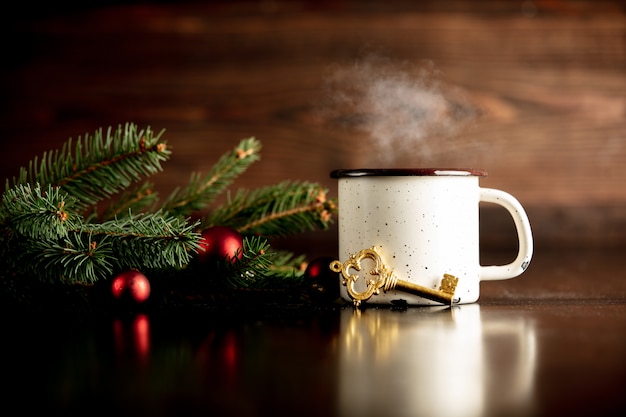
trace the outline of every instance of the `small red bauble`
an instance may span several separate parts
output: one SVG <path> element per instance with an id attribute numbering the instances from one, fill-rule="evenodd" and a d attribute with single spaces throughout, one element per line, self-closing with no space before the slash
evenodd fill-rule
<path id="1" fill-rule="evenodd" d="M 324 256 L 313 259 L 307 266 L 305 272 L 305 277 L 311 281 L 312 298 L 318 301 L 333 301 L 340 296 L 339 287 L 340 283 L 338 274 L 330 269 L 330 265 L 336 258 Z"/>
<path id="2" fill-rule="evenodd" d="M 121 273 L 113 279 L 111 289 L 113 297 L 119 300 L 129 300 L 139 304 L 143 303 L 149 298 L 151 290 L 150 283 L 147 277 L 139 271 L 133 269 Z"/>
<path id="3" fill-rule="evenodd" d="M 226 226 L 214 226 L 206 229 L 201 233 L 200 248 L 197 256 L 200 263 L 214 262 L 215 260 L 226 259 L 233 260 L 242 258 L 243 252 L 243 236 L 235 230 Z"/>

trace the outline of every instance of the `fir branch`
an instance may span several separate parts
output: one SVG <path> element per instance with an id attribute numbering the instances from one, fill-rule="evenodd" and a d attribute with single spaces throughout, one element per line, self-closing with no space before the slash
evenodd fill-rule
<path id="1" fill-rule="evenodd" d="M 326 199 L 327 190 L 318 184 L 307 182 L 284 181 L 278 184 L 253 190 L 240 189 L 237 193 L 224 204 L 216 209 L 203 220 L 202 229 L 215 225 L 227 225 L 234 228 L 243 234 L 255 234 L 282 237 L 306 230 L 327 229 L 332 219 L 332 215 L 336 209 L 335 201 Z"/>
<path id="2" fill-rule="evenodd" d="M 158 213 L 142 213 L 136 214 L 130 213 L 125 217 L 112 220 L 99 224 L 86 224 L 80 232 L 96 236 L 102 235 L 115 239 L 114 254 L 119 268 L 131 267 L 147 270 L 174 268 L 181 268 L 188 264 L 199 248 L 200 233 L 194 232 L 200 222 L 191 223 L 185 219 L 157 212 Z"/>
<path id="3" fill-rule="evenodd" d="M 122 192 L 115 201 L 110 202 L 109 206 L 105 209 L 100 217 L 102 221 L 106 221 L 114 219 L 118 217 L 125 217 L 128 213 L 137 212 L 141 212 L 155 206 L 158 202 L 158 194 L 154 190 L 154 185 L 150 182 L 144 182 L 129 190 Z"/>
<path id="4" fill-rule="evenodd" d="M 48 186 L 45 193 L 38 184 L 32 187 L 28 183 L 6 191 L 2 203 L 4 221 L 2 231 L 2 262 L 4 269 L 11 271 L 21 269 L 22 275 L 31 274 L 45 281 L 88 284 L 110 276 L 112 272 L 132 267 L 146 270 L 164 270 L 186 266 L 198 250 L 200 235 L 194 231 L 200 222 L 191 223 L 179 217 L 164 215 L 160 212 L 149 214 L 132 214 L 102 223 L 86 223 L 82 217 L 71 210 L 73 199 L 56 187 Z"/>
<path id="5" fill-rule="evenodd" d="M 31 239 L 25 242 L 22 249 L 22 259 L 28 259 L 37 275 L 45 280 L 84 284 L 90 284 L 102 279 L 107 279 L 114 273 L 130 268 L 135 268 L 145 271 L 161 271 L 185 267 L 198 249 L 199 234 L 192 232 L 197 226 L 179 218 L 155 214 L 130 214 L 123 219 L 117 219 L 99 224 L 85 224 L 79 229 L 69 230 L 63 239 Z"/>
<path id="6" fill-rule="evenodd" d="M 244 240 L 244 246 L 241 259 L 237 258 L 225 259 L 217 264 L 217 274 L 223 278 L 225 283 L 234 289 L 286 288 L 300 283 L 304 274 L 306 262 L 306 255 L 296 255 L 291 252 L 282 250 L 272 250 L 268 240 L 260 236 L 246 236 Z"/>
<path id="7" fill-rule="evenodd" d="M 271 266 L 271 257 L 270 246 L 266 238 L 258 236 L 248 236 L 243 238 L 243 249 L 240 258 L 238 255 L 230 259 L 225 259 L 218 263 L 218 274 L 224 278 L 224 282 L 234 288 L 248 288 L 258 286 L 263 280 Z"/>
<path id="8" fill-rule="evenodd" d="M 44 192 L 39 184 L 32 185 L 24 184 L 5 191 L 2 202 L 2 212 L 3 222 L 9 225 L 17 233 L 29 239 L 55 239 L 66 236 L 69 229 L 80 227 L 81 217 L 71 209 L 76 201 L 58 188 L 48 185 Z"/>
<path id="9" fill-rule="evenodd" d="M 301 278 L 304 274 L 306 263 L 306 255 L 302 254 L 298 255 L 288 251 L 280 250 L 274 252 L 272 256 L 272 264 L 269 268 L 268 275 L 272 277 L 272 281 L 276 281 L 283 282 L 287 279 L 291 285 L 297 278 Z"/>
<path id="10" fill-rule="evenodd" d="M 100 128 L 94 135 L 67 141 L 60 150 L 45 153 L 28 164 L 12 182 L 8 180 L 0 208 L 0 262 L 3 284 L 13 285 L 20 281 L 39 280 L 51 283 L 89 285 L 129 268 L 135 268 L 146 273 L 177 272 L 171 276 L 179 277 L 184 270 L 194 273 L 193 260 L 199 249 L 200 235 L 197 231 L 213 225 L 230 226 L 244 235 L 242 256 L 218 261 L 216 274 L 222 282 L 213 288 L 224 290 L 272 290 L 286 288 L 300 290 L 303 282 L 305 258 L 286 251 L 271 251 L 269 239 L 329 226 L 337 201 L 326 199 L 327 190 L 318 184 L 306 182 L 286 182 L 254 190 L 240 190 L 201 221 L 191 222 L 187 217 L 204 209 L 259 157 L 261 145 L 254 137 L 244 139 L 230 152 L 224 154 L 206 175 L 192 174 L 187 186 L 176 189 L 160 207 L 151 183 L 145 182 L 130 189 L 131 184 L 161 170 L 161 163 L 169 158 L 170 152 L 164 142 L 148 128 L 140 131 L 131 123 L 123 128 L 108 129 L 105 136 Z M 106 199 L 114 200 L 103 210 L 99 203 Z"/>
<path id="11" fill-rule="evenodd" d="M 38 183 L 45 187 L 49 185 L 59 187 L 77 200 L 77 205 L 85 209 L 125 189 L 133 182 L 162 170 L 161 163 L 169 158 L 170 152 L 164 142 L 159 142 L 161 134 L 155 136 L 149 128 L 140 131 L 135 124 L 126 124 L 124 128 L 120 126 L 114 131 L 109 127 L 105 138 L 101 128 L 92 137 L 86 134 L 83 140 L 79 137 L 74 146 L 71 138 L 60 149 L 53 152 L 45 152 L 42 157 L 31 160 L 27 167 L 22 167 L 18 178 L 13 179 L 14 185 Z"/>
<path id="12" fill-rule="evenodd" d="M 175 189 L 162 206 L 163 210 L 174 215 L 186 216 L 203 209 L 214 201 L 216 197 L 253 163 L 259 159 L 259 153 L 261 149 L 261 143 L 252 137 L 242 140 L 233 150 L 222 155 L 212 167 L 207 174 L 203 176 L 199 173 L 192 173 L 187 187 Z"/>
<path id="13" fill-rule="evenodd" d="M 92 284 L 101 279 L 105 279 L 113 273 L 114 268 L 113 243 L 105 239 L 95 240 L 91 234 L 70 233 L 64 240 L 30 240 L 24 247 L 25 255 L 32 261 L 32 270 L 36 271 L 36 275 L 41 281 L 57 282 L 73 284 Z"/>
<path id="14" fill-rule="evenodd" d="M 305 271 L 306 255 L 297 255 L 285 250 L 272 250 L 268 240 L 261 236 L 244 236 L 242 258 L 235 257 L 223 260 L 218 265 L 218 272 L 232 289 L 265 289 L 270 288 L 275 289 L 292 287 L 301 283 Z"/>

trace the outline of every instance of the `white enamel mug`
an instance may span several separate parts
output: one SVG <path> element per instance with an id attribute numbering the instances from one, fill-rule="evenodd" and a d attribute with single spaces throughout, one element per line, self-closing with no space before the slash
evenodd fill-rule
<path id="1" fill-rule="evenodd" d="M 331 172 L 331 177 L 338 180 L 338 218 L 339 260 L 342 264 L 364 249 L 375 248 L 385 266 L 397 279 L 434 290 L 440 287 L 444 275 L 448 274 L 458 278 L 454 294 L 454 303 L 465 304 L 478 301 L 481 281 L 510 279 L 521 275 L 529 265 L 533 252 L 533 239 L 529 220 L 523 207 L 515 197 L 501 190 L 480 187 L 479 180 L 487 172 L 472 169 L 416 168 L 412 169 L 344 169 Z M 479 202 L 495 203 L 506 209 L 513 218 L 519 243 L 517 257 L 509 264 L 485 266 L 480 265 L 479 234 Z M 397 287 L 371 296 L 366 302 L 380 304 L 437 305 L 442 303 L 401 290 Z M 341 297 L 348 301 L 354 301 L 345 285 L 341 285 Z M 356 275 L 367 272 L 352 270 Z"/>

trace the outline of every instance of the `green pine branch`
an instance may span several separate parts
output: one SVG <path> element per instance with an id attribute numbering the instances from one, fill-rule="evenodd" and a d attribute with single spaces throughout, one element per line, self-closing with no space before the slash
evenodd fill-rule
<path id="1" fill-rule="evenodd" d="M 251 190 L 241 189 L 223 205 L 217 208 L 202 221 L 203 228 L 218 224 L 231 226 L 243 234 L 255 234 L 282 237 L 306 230 L 327 229 L 332 220 L 332 216 L 336 209 L 335 201 L 327 199 L 327 190 L 320 185 L 315 183 L 291 181 L 285 181 L 278 184 Z"/>
<path id="2" fill-rule="evenodd" d="M 261 149 L 261 143 L 252 137 L 243 140 L 230 152 L 224 154 L 219 159 L 205 175 L 198 173 L 193 173 L 186 188 L 176 188 L 162 206 L 164 211 L 177 215 L 187 216 L 204 209 L 211 204 L 220 193 L 225 189 L 255 161 L 259 160 L 259 153 Z"/>
<path id="3" fill-rule="evenodd" d="M 3 249 L 3 261 L 9 270 L 21 269 L 44 280 L 88 284 L 110 276 L 113 272 L 132 267 L 147 270 L 182 268 L 187 265 L 198 249 L 199 234 L 195 230 L 200 222 L 191 223 L 184 219 L 160 213 L 146 214 L 129 214 L 123 218 L 101 223 L 88 223 L 77 213 L 72 211 L 73 199 L 56 187 L 48 186 L 45 193 L 39 185 L 32 187 L 28 184 L 18 186 L 6 192 L 2 202 L 4 242 Z"/>
<path id="4" fill-rule="evenodd" d="M 110 278 L 123 269 L 134 268 L 159 275 L 165 273 L 175 280 L 178 273 L 199 274 L 193 261 L 199 249 L 200 231 L 212 225 L 230 226 L 245 235 L 241 259 L 225 259 L 213 266 L 228 288 L 235 289 L 264 289 L 298 284 L 301 280 L 306 257 L 286 251 L 272 251 L 270 238 L 291 235 L 307 230 L 326 229 L 336 209 L 336 201 L 327 199 L 327 190 L 315 183 L 288 181 L 254 190 L 240 190 L 200 221 L 192 222 L 189 217 L 206 210 L 225 189 L 254 162 L 258 160 L 261 144 L 254 138 L 243 139 L 236 147 L 222 155 L 206 174 L 192 173 L 188 185 L 175 189 L 161 205 L 152 183 L 143 179 L 162 170 L 161 163 L 169 158 L 170 152 L 165 143 L 148 128 L 141 130 L 131 123 L 103 133 L 102 129 L 75 142 L 70 139 L 60 150 L 48 152 L 28 163 L 12 181 L 7 180 L 0 208 L 0 275 L 6 288 L 18 290 L 20 278 L 33 278 L 48 283 L 90 285 Z"/>
<path id="5" fill-rule="evenodd" d="M 192 223 L 180 217 L 157 212 L 149 213 L 129 214 L 122 218 L 118 218 L 99 224 L 86 224 L 81 229 L 73 232 L 90 235 L 94 238 L 103 237 L 114 244 L 113 253 L 118 269 L 133 268 L 148 270 L 176 268 L 184 268 L 199 249 L 199 241 L 200 235 L 196 232 L 199 222 Z"/>
<path id="6" fill-rule="evenodd" d="M 79 138 L 75 143 L 70 139 L 58 150 L 44 153 L 41 158 L 32 159 L 26 167 L 22 167 L 18 177 L 13 179 L 13 185 L 7 180 L 7 189 L 14 185 L 37 184 L 43 187 L 48 186 L 58 187 L 76 199 L 77 206 L 85 210 L 102 200 L 107 199 L 144 177 L 162 171 L 161 163 L 169 158 L 170 153 L 165 142 L 160 141 L 161 134 L 155 135 L 150 129 L 140 130 L 133 124 L 127 124 L 123 127 L 119 126 L 116 130 L 109 128 L 105 135 L 101 128 L 93 136 L 85 135 L 83 139 Z"/>
<path id="7" fill-rule="evenodd" d="M 197 250 L 198 235 L 191 230 L 197 226 L 193 224 L 180 225 L 180 218 L 146 215 L 144 216 L 130 216 L 131 221 L 120 223 L 114 221 L 96 225 L 88 224 L 79 229 L 69 230 L 64 236 L 56 238 L 21 239 L 15 238 L 12 254 L 13 268 L 18 268 L 24 273 L 24 267 L 28 266 L 27 272 L 36 276 L 43 281 L 76 284 L 92 284 L 102 279 L 107 279 L 125 269 L 134 268 L 144 271 L 169 271 L 184 268 L 190 261 Z"/>
<path id="8" fill-rule="evenodd" d="M 253 289 L 286 287 L 299 281 L 304 271 L 302 267 L 306 260 L 305 255 L 295 255 L 288 251 L 276 251 L 271 248 L 267 238 L 260 236 L 245 236 L 241 258 L 229 259 L 218 265 L 218 271 L 225 278 L 225 282 L 233 289 Z"/>
<path id="9" fill-rule="evenodd" d="M 23 271 L 43 282 L 69 284 L 92 284 L 101 279 L 106 279 L 116 270 L 113 253 L 114 243 L 105 239 L 96 239 L 88 233 L 69 233 L 66 237 L 58 239 L 40 239 L 21 241 L 17 247 L 20 252 L 15 254 L 16 258 L 28 262 L 28 271 Z"/>
<path id="10" fill-rule="evenodd" d="M 78 228 L 82 221 L 81 216 L 71 210 L 76 201 L 57 187 L 47 186 L 44 191 L 40 185 L 20 184 L 5 192 L 0 209 L 2 223 L 9 227 L 17 234 L 29 239 L 37 239 L 58 238 L 67 236 L 68 229 Z"/>
<path id="11" fill-rule="evenodd" d="M 154 190 L 154 184 L 148 181 L 136 185 L 132 188 L 125 191 L 121 192 L 117 198 L 112 200 L 99 217 L 103 221 L 111 220 L 117 218 L 125 217 L 129 213 L 137 213 L 151 210 L 158 205 L 158 194 Z"/>
<path id="12" fill-rule="evenodd" d="M 256 236 L 245 237 L 243 241 L 243 249 L 240 257 L 235 256 L 231 259 L 226 259 L 225 262 L 221 262 L 216 265 L 218 274 L 224 278 L 224 282 L 228 284 L 233 288 L 248 288 L 256 285 L 266 277 L 271 265 L 271 257 L 270 246 L 268 240 L 264 238 Z"/>

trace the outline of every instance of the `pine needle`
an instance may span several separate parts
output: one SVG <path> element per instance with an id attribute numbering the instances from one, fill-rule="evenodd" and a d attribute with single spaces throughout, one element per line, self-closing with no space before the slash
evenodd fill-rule
<path id="1" fill-rule="evenodd" d="M 305 230 L 327 229 L 332 220 L 332 215 L 336 209 L 335 201 L 326 199 L 327 190 L 318 184 L 306 182 L 286 181 L 277 184 L 253 190 L 239 189 L 237 193 L 224 204 L 216 209 L 208 216 L 202 222 L 204 228 L 214 225 L 227 225 L 234 228 L 244 234 L 257 234 L 268 236 L 284 237 Z"/>
<path id="2" fill-rule="evenodd" d="M 258 160 L 262 144 L 252 137 L 243 140 L 231 151 L 222 155 L 206 175 L 197 172 L 192 173 L 187 187 L 175 189 L 162 206 L 163 210 L 172 214 L 186 216 L 202 210 L 212 203 L 216 198 L 225 189 L 254 162 Z"/>
<path id="3" fill-rule="evenodd" d="M 133 268 L 158 275 L 164 272 L 176 279 L 184 269 L 191 276 L 199 264 L 192 262 L 200 248 L 200 231 L 212 225 L 230 226 L 244 236 L 241 258 L 224 259 L 216 263 L 217 274 L 229 289 L 262 290 L 301 285 L 306 255 L 295 255 L 287 251 L 272 251 L 270 238 L 292 235 L 306 230 L 327 229 L 336 210 L 336 201 L 327 197 L 327 190 L 316 183 L 289 181 L 252 190 L 240 189 L 200 221 L 191 221 L 191 217 L 203 212 L 254 162 L 260 159 L 261 144 L 253 137 L 241 140 L 232 150 L 223 154 L 206 174 L 192 173 L 188 185 L 175 189 L 161 205 L 152 183 L 145 179 L 162 170 L 161 164 L 169 158 L 170 151 L 164 142 L 148 128 L 142 129 L 131 123 L 66 142 L 59 150 L 46 152 L 30 161 L 11 182 L 8 178 L 0 207 L 0 277 L 4 288 L 18 291 L 20 279 L 26 282 L 40 281 L 49 284 L 91 285 L 101 280 L 106 280 L 125 269 Z"/>
<path id="4" fill-rule="evenodd" d="M 165 142 L 159 142 L 160 135 L 155 135 L 150 129 L 140 130 L 133 124 L 126 124 L 123 128 L 119 126 L 116 130 L 108 129 L 105 136 L 101 128 L 93 136 L 85 135 L 84 140 L 79 137 L 75 144 L 71 138 L 63 145 L 61 149 L 44 153 L 41 158 L 35 157 L 27 166 L 21 168 L 19 176 L 13 179 L 13 185 L 38 183 L 43 187 L 49 186 L 58 187 L 76 199 L 77 206 L 85 210 L 103 200 L 127 188 L 133 183 L 146 176 L 152 175 L 162 170 L 161 163 L 169 158 L 170 153 Z"/>

